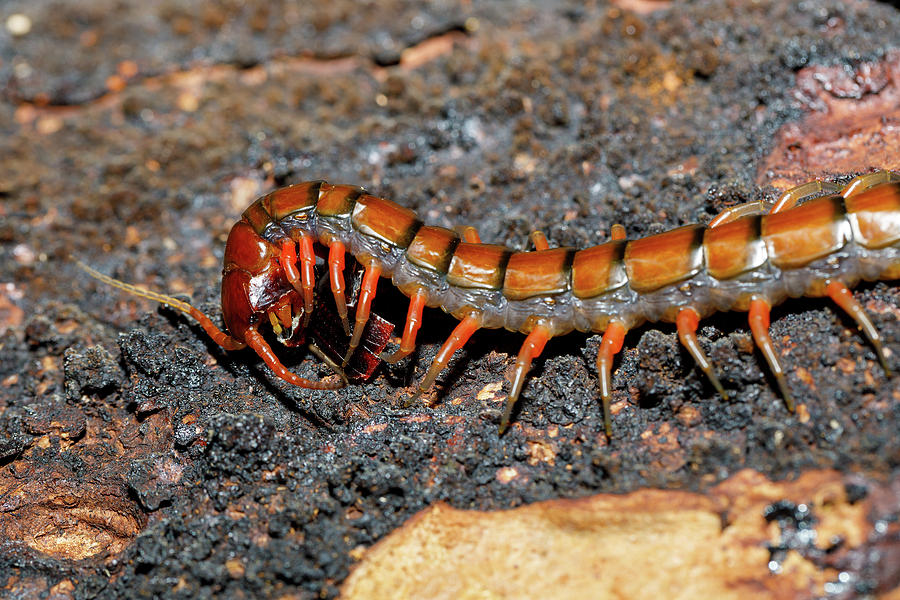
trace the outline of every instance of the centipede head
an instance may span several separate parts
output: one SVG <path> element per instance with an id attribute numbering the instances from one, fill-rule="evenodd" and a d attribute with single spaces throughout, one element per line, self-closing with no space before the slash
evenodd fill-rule
<path id="1" fill-rule="evenodd" d="M 273 245 L 258 235 L 248 223 L 240 221 L 232 228 L 226 244 L 221 295 L 223 318 L 231 335 L 243 342 L 249 329 L 257 330 L 262 322 L 270 325 L 281 343 L 287 346 L 296 346 L 302 344 L 305 338 L 305 330 L 302 324 L 304 315 L 303 298 L 289 283 L 282 268 L 277 250 Z"/>
<path id="2" fill-rule="evenodd" d="M 318 299 L 308 330 L 304 326 L 305 309 L 302 295 L 289 282 L 280 261 L 280 253 L 276 247 L 258 235 L 251 225 L 241 220 L 232 228 L 226 244 L 221 295 L 223 319 L 232 337 L 243 342 L 250 330 L 258 331 L 260 326 L 271 326 L 279 342 L 286 346 L 295 347 L 312 338 L 323 353 L 338 364 L 346 352 L 349 339 L 341 327 L 333 302 L 327 302 L 327 280 L 320 279 L 317 292 Z M 359 349 L 344 370 L 347 378 L 354 380 L 364 380 L 370 377 L 381 362 L 380 355 L 386 346 L 393 330 L 393 324 L 372 312 L 362 337 Z M 348 293 L 347 306 L 353 318 L 363 269 L 354 262 L 347 267 Z"/>

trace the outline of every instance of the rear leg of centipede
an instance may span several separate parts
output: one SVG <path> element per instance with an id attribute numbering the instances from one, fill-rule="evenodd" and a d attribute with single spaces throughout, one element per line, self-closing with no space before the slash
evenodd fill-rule
<path id="1" fill-rule="evenodd" d="M 750 203 L 739 205 L 720 214 L 710 224 L 711 228 L 739 217 L 755 214 L 774 214 L 794 207 L 822 192 L 839 193 L 845 198 L 861 193 L 875 186 L 900 180 L 900 174 L 889 170 L 857 176 L 843 188 L 833 183 L 814 181 L 790 189 L 783 193 L 768 212 L 763 203 Z M 749 316 L 751 331 L 756 344 L 766 359 L 775 377 L 789 411 L 794 412 L 794 400 L 788 388 L 784 370 L 779 362 L 769 334 L 770 305 L 762 299 L 751 300 Z M 890 375 L 887 357 L 881 342 L 881 337 L 862 307 L 844 284 L 838 281 L 831 281 L 826 284 L 826 294 L 840 307 L 855 320 L 872 345 L 885 372 Z"/>
<path id="2" fill-rule="evenodd" d="M 854 320 L 875 349 L 879 361 L 886 374 L 890 377 L 891 373 L 886 354 L 883 347 L 881 336 L 863 308 L 844 284 L 838 281 L 832 281 L 827 283 L 825 290 L 827 295 Z M 873 173 L 861 175 L 851 180 L 841 192 L 842 197 L 847 198 L 863 192 L 873 187 L 887 183 L 900 181 L 900 173 L 892 171 L 881 171 Z"/>
<path id="3" fill-rule="evenodd" d="M 814 181 L 797 186 L 786 191 L 772 204 L 762 201 L 748 202 L 728 208 L 711 220 L 708 226 L 714 228 L 743 217 L 778 213 L 790 209 L 823 192 L 838 193 L 842 187 L 832 183 L 820 181 Z M 753 339 L 763 355 L 775 377 L 785 403 L 790 412 L 794 412 L 794 400 L 788 388 L 785 373 L 779 361 L 768 330 L 770 322 L 770 305 L 762 299 L 755 299 L 750 302 L 749 319 Z M 680 339 L 713 384 L 723 397 L 727 398 L 720 384 L 715 377 L 710 366 L 704 366 L 708 361 L 696 341 L 696 336 L 691 333 L 692 318 L 683 311 L 678 316 L 677 325 Z"/>
<path id="4" fill-rule="evenodd" d="M 900 173 L 892 171 L 878 171 L 878 172 L 857 176 L 844 187 L 830 182 L 820 181 L 813 181 L 786 190 L 774 203 L 770 204 L 762 200 L 744 203 L 726 209 L 709 222 L 708 226 L 712 228 L 730 222 L 742 217 L 769 214 L 775 214 L 798 206 L 808 199 L 824 192 L 831 193 L 839 193 L 845 198 L 858 194 L 876 186 L 892 182 L 900 181 Z"/>

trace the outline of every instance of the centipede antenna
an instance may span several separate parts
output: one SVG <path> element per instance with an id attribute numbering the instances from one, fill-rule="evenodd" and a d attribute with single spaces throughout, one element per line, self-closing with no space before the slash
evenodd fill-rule
<path id="1" fill-rule="evenodd" d="M 612 379 L 611 375 L 612 365 L 615 356 L 623 346 L 626 330 L 622 323 L 614 321 L 609 323 L 600 343 L 597 358 L 597 367 L 601 390 L 601 398 L 603 409 L 604 427 L 607 438 L 612 438 L 612 431 L 610 413 L 610 404 L 612 389 Z"/>
<path id="2" fill-rule="evenodd" d="M 753 339 L 768 363 L 775 377 L 788 410 L 793 413 L 795 409 L 794 400 L 788 388 L 784 371 L 779 362 L 775 349 L 768 331 L 770 323 L 770 305 L 763 299 L 754 299 L 750 301 L 749 314 L 749 323 Z"/>
<path id="3" fill-rule="evenodd" d="M 381 266 L 374 264 L 370 264 L 365 270 L 362 282 L 357 308 L 353 333 L 349 344 L 349 348 L 344 358 L 341 366 L 346 367 L 359 344 L 366 324 L 369 318 L 371 303 L 374 298 L 376 293 L 378 280 L 381 273 Z"/>
<path id="4" fill-rule="evenodd" d="M 527 374 L 530 369 L 533 359 L 540 355 L 551 336 L 550 330 L 544 325 L 536 325 L 523 343 L 517 358 L 512 378 L 510 391 L 499 428 L 499 434 L 502 435 L 507 429 L 512 411 L 517 400 Z"/>
<path id="5" fill-rule="evenodd" d="M 838 281 L 832 281 L 826 287 L 826 292 L 832 300 L 852 318 L 854 319 L 874 348 L 879 361 L 887 376 L 891 376 L 891 372 L 883 346 L 880 334 L 861 305 L 855 298 L 850 290 L 842 283 Z"/>
<path id="6" fill-rule="evenodd" d="M 706 375 L 713 386 L 724 400 L 728 400 L 728 395 L 716 375 L 710 362 L 699 343 L 696 334 L 699 323 L 699 315 L 693 308 L 684 308 L 676 315 L 676 322 L 679 338 L 682 343 L 694 359 L 698 366 Z"/>
<path id="7" fill-rule="evenodd" d="M 79 260 L 73 258 L 75 264 L 93 278 L 112 287 L 119 289 L 133 295 L 155 301 L 180 311 L 194 318 L 216 344 L 229 351 L 243 349 L 246 345 L 225 333 L 215 326 L 208 316 L 188 303 L 177 299 L 173 297 L 132 285 L 99 272 Z"/>

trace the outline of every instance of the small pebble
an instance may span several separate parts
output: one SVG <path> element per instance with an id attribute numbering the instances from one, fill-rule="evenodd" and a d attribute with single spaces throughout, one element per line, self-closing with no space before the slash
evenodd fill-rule
<path id="1" fill-rule="evenodd" d="M 6 27 L 10 34 L 17 37 L 24 36 L 30 32 L 32 25 L 31 19 L 27 16 L 21 13 L 17 13 L 9 16 L 6 21 Z"/>

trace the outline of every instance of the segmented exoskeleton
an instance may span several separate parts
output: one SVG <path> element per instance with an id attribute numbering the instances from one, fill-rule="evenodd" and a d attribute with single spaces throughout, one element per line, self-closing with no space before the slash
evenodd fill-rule
<path id="1" fill-rule="evenodd" d="M 227 335 L 191 305 L 101 276 L 106 282 L 174 306 L 196 318 L 217 344 L 230 351 L 250 345 L 280 379 L 308 388 L 336 388 L 342 381 L 309 381 L 290 372 L 281 364 L 259 332 L 259 324 L 269 321 L 281 341 L 289 343 L 306 329 L 314 312 L 316 255 L 327 256 L 330 285 L 337 312 L 350 342 L 342 363 L 346 366 L 362 339 L 379 278 L 386 277 L 411 301 L 398 351 L 381 357 L 391 364 L 412 353 L 425 306 L 438 307 L 461 320 L 436 356 L 411 401 L 430 388 L 453 355 L 480 328 L 503 328 L 528 334 L 516 360 L 500 431 L 505 429 L 529 368 L 550 338 L 574 331 L 603 333 L 597 359 L 606 434 L 610 435 L 611 367 L 627 331 L 646 321 L 675 322 L 680 340 L 721 396 L 728 397 L 696 337 L 699 320 L 717 311 L 748 311 L 751 334 L 774 374 L 789 411 L 795 405 L 768 331 L 770 307 L 792 296 L 829 296 L 859 324 L 889 375 L 888 360 L 878 332 L 849 290 L 861 280 L 900 279 L 900 174 L 884 171 L 858 177 L 844 187 L 818 180 L 787 191 L 771 208 L 758 202 L 739 205 L 724 212 L 707 225 L 690 225 L 641 239 L 626 240 L 622 226 L 613 226 L 611 241 L 582 250 L 550 247 L 544 234 L 533 232 L 534 252 L 515 252 L 503 246 L 481 243 L 476 230 L 470 227 L 461 234 L 445 228 L 425 225 L 412 211 L 357 187 L 313 181 L 278 189 L 254 201 L 232 228 L 226 245 L 222 289 L 222 309 Z M 347 252 L 365 268 L 352 328 L 346 304 L 344 265 Z"/>

